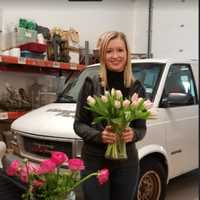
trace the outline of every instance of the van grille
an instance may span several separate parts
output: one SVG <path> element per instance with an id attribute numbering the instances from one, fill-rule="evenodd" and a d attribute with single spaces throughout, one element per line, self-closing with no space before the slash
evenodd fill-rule
<path id="1" fill-rule="evenodd" d="M 23 135 L 24 152 L 25 151 L 24 153 L 30 153 L 34 155 L 42 157 L 47 157 L 48 159 L 51 155 L 51 151 L 60 151 L 66 153 L 68 157 L 72 158 L 72 142 L 55 141 L 38 139 L 28 137 L 24 137 Z"/>

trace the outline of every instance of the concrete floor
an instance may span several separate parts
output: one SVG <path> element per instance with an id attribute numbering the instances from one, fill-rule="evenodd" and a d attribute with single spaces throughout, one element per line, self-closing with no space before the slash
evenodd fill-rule
<path id="1" fill-rule="evenodd" d="M 199 200 L 199 190 L 200 174 L 200 170 L 197 170 L 192 172 L 181 176 L 171 180 L 168 185 L 167 194 L 166 200 Z"/>
<path id="2" fill-rule="evenodd" d="M 200 200 L 199 196 L 199 192 L 200 174 L 200 170 L 196 170 L 192 172 L 191 172 L 173 179 L 169 182 L 167 189 L 167 193 L 166 198 L 165 200 Z M 77 200 L 84 200 L 84 198 L 82 196 L 81 192 L 79 192 L 77 198 Z"/>

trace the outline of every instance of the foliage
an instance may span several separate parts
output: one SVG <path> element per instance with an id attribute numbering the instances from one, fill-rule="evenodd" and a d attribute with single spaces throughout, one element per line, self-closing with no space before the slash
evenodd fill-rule
<path id="1" fill-rule="evenodd" d="M 84 162 L 80 159 L 68 159 L 67 155 L 62 152 L 58 152 L 54 151 L 56 152 L 52 152 L 50 159 L 42 161 L 38 166 L 38 164 L 34 164 L 28 161 L 21 162 L 18 160 L 14 160 L 11 164 L 7 169 L 7 174 L 10 176 L 15 176 L 19 177 L 22 182 L 27 184 L 27 191 L 23 195 L 23 200 L 32 200 L 36 199 L 45 200 L 62 200 L 66 199 L 67 195 L 76 188 L 82 183 L 93 176 L 96 176 L 98 179 L 100 184 L 104 184 L 108 179 L 109 173 L 107 169 L 103 169 L 93 173 L 81 179 L 80 176 L 80 172 L 85 169 Z M 61 168 L 62 165 L 67 166 L 68 169 Z"/>
<path id="2" fill-rule="evenodd" d="M 112 89 L 111 92 L 105 91 L 104 95 L 98 96 L 88 96 L 87 100 L 88 106 L 85 108 L 95 113 L 95 115 L 93 123 L 98 123 L 103 121 L 107 123 L 107 125 L 111 125 L 113 131 L 119 135 L 117 143 L 109 144 L 106 152 L 105 157 L 112 159 L 127 159 L 126 151 L 126 147 L 124 143 L 120 138 L 121 135 L 125 128 L 129 126 L 130 122 L 137 119 L 142 119 L 146 120 L 154 117 L 154 113 L 152 110 L 153 103 L 149 100 L 144 100 L 144 98 L 139 97 L 137 93 L 134 93 L 130 99 L 124 98 L 121 91 L 119 90 Z"/>

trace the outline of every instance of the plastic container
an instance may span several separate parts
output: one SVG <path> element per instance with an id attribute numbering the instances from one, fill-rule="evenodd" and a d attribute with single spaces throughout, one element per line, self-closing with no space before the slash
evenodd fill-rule
<path id="1" fill-rule="evenodd" d="M 33 42 L 29 42 L 31 43 L 27 43 L 19 46 L 19 47 L 21 50 L 22 51 L 26 50 L 29 51 L 37 53 L 42 53 L 46 52 L 47 48 L 47 46 L 48 45 L 39 43 Z"/>
<path id="2" fill-rule="evenodd" d="M 3 34 L 2 32 L 0 35 L 0 49 L 3 51 L 10 50 L 8 49 L 19 47 L 21 45 L 34 42 L 37 42 L 37 31 L 35 30 L 30 30 L 22 28 L 18 28 L 10 32 L 8 32 Z"/>
<path id="3" fill-rule="evenodd" d="M 24 44 L 28 42 L 32 42 L 37 41 L 37 32 L 36 30 L 32 30 L 18 27 L 20 28 L 17 29 L 17 37 L 16 35 L 17 39 L 17 44 Z"/>
<path id="4" fill-rule="evenodd" d="M 41 53 L 36 53 L 28 51 L 24 50 L 26 51 L 21 51 L 21 57 L 29 58 L 40 59 L 44 59 L 45 58 L 45 54 Z"/>

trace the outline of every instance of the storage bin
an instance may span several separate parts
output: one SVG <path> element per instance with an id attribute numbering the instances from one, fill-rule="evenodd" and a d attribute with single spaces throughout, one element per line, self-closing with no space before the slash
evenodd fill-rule
<path id="1" fill-rule="evenodd" d="M 21 57 L 31 58 L 38 59 L 44 59 L 45 58 L 45 54 L 41 53 L 37 53 L 28 51 L 24 50 L 26 51 L 21 51 Z"/>
<path id="2" fill-rule="evenodd" d="M 46 52 L 47 48 L 47 46 L 48 45 L 39 43 L 33 42 L 29 42 L 31 43 L 27 43 L 19 46 L 19 47 L 21 50 L 22 51 L 26 50 L 31 52 L 38 53 L 42 53 Z"/>
<path id="3" fill-rule="evenodd" d="M 25 43 L 37 41 L 37 32 L 36 30 L 32 30 L 23 28 L 18 28 L 17 31 L 17 45 L 18 43 L 17 47 L 18 46 L 21 44 L 25 44 Z"/>

